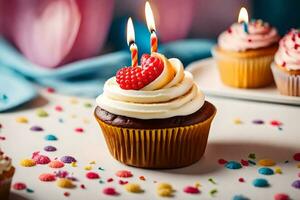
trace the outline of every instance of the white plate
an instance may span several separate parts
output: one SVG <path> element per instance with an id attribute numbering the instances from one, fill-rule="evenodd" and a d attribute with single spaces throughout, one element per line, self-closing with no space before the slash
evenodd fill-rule
<path id="1" fill-rule="evenodd" d="M 227 97 L 242 99 L 268 102 L 289 104 L 300 105 L 300 97 L 294 97 L 281 95 L 277 90 L 275 84 L 271 86 L 263 88 L 255 89 L 243 89 L 233 88 L 226 86 L 222 83 L 220 78 L 218 72 L 217 66 L 212 58 L 208 58 L 198 61 L 194 62 L 187 66 L 186 70 L 190 71 L 194 76 L 195 81 L 198 83 L 202 91 L 207 95 Z"/>

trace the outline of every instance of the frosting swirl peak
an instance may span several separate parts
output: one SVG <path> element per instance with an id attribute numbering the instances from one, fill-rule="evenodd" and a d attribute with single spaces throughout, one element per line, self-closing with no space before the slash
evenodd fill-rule
<path id="1" fill-rule="evenodd" d="M 11 159 L 2 152 L 0 148 L 0 175 L 6 171 L 9 171 L 11 169 L 12 165 Z"/>

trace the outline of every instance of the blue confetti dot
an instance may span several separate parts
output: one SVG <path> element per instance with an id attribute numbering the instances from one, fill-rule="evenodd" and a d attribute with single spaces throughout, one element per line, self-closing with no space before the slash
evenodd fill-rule
<path id="1" fill-rule="evenodd" d="M 230 161 L 226 163 L 225 166 L 226 168 L 231 169 L 238 169 L 242 168 L 242 165 L 238 162 L 234 161 Z"/>
<path id="2" fill-rule="evenodd" d="M 45 140 L 51 141 L 55 141 L 59 139 L 54 135 L 50 134 L 48 135 L 47 135 L 43 138 L 45 138 Z"/>
<path id="3" fill-rule="evenodd" d="M 254 179 L 252 183 L 254 185 L 252 186 L 259 187 L 268 187 L 269 186 L 269 182 L 265 179 L 261 178 L 256 178 L 258 179 Z"/>
<path id="4" fill-rule="evenodd" d="M 258 171 L 259 174 L 266 175 L 273 175 L 274 173 L 273 169 L 267 167 L 263 167 L 264 168 L 260 168 Z"/>
<path id="5" fill-rule="evenodd" d="M 234 196 L 233 196 L 232 200 L 248 200 L 250 199 L 242 195 L 236 195 Z"/>

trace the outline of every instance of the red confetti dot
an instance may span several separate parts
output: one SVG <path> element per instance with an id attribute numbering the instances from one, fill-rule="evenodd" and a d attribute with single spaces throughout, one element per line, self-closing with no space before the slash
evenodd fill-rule
<path id="1" fill-rule="evenodd" d="M 84 129 L 82 128 L 75 128 L 75 131 L 80 133 L 84 132 Z"/>
<path id="2" fill-rule="evenodd" d="M 285 67 L 286 66 L 286 62 L 283 62 L 282 65 L 282 67 Z"/>
<path id="3" fill-rule="evenodd" d="M 113 180 L 113 178 L 109 178 L 108 177 L 107 182 L 112 182 Z"/>
<path id="4" fill-rule="evenodd" d="M 21 182 L 17 182 L 13 184 L 13 189 L 18 190 L 23 190 L 27 188 L 26 184 Z"/>
<path id="5" fill-rule="evenodd" d="M 81 183 L 80 188 L 85 189 L 86 188 L 84 184 L 82 184 Z"/>
<path id="6" fill-rule="evenodd" d="M 243 166 L 249 166 L 249 162 L 247 160 L 243 160 L 242 158 L 241 163 Z"/>
<path id="7" fill-rule="evenodd" d="M 219 164 L 223 165 L 227 163 L 227 161 L 223 159 L 219 159 L 218 162 Z"/>
<path id="8" fill-rule="evenodd" d="M 252 41 L 252 39 L 248 39 L 248 42 L 251 43 Z"/>
<path id="9" fill-rule="evenodd" d="M 0 136 L 0 140 L 5 140 L 7 139 L 3 136 Z"/>
<path id="10" fill-rule="evenodd" d="M 103 193 L 107 195 L 113 195 L 111 196 L 117 195 L 118 195 L 118 194 L 115 189 L 111 187 L 108 187 L 103 189 Z"/>
<path id="11" fill-rule="evenodd" d="M 282 124 L 282 122 L 275 120 L 273 120 L 269 123 L 273 126 L 281 126 Z"/>
<path id="12" fill-rule="evenodd" d="M 55 89 L 50 87 L 46 88 L 46 91 L 49 93 L 54 93 L 55 91 Z"/>
<path id="13" fill-rule="evenodd" d="M 140 176 L 139 179 L 145 181 L 147 179 L 143 176 Z"/>
<path id="14" fill-rule="evenodd" d="M 238 181 L 241 182 L 245 182 L 244 178 L 239 178 Z"/>
<path id="15" fill-rule="evenodd" d="M 124 178 L 128 178 L 133 176 L 133 174 L 129 171 L 125 170 L 121 170 L 117 172 L 116 175 L 116 176 Z"/>
<path id="16" fill-rule="evenodd" d="M 297 154 L 293 154 L 295 155 L 293 157 L 295 161 L 300 161 L 300 153 L 295 153 Z"/>
<path id="17" fill-rule="evenodd" d="M 45 174 L 41 174 L 39 177 L 39 180 L 45 182 L 49 182 L 57 180 L 56 179 L 55 175 L 53 174 L 47 173 L 43 173 Z"/>
<path id="18" fill-rule="evenodd" d="M 283 193 L 277 193 L 279 194 L 275 194 L 274 199 L 275 200 L 289 200 L 290 199 L 288 195 Z"/>
<path id="19" fill-rule="evenodd" d="M 98 174 L 94 172 L 88 172 L 87 174 L 86 172 L 86 177 L 89 179 L 99 179 L 100 178 L 99 174 Z"/>
<path id="20" fill-rule="evenodd" d="M 228 33 L 232 33 L 232 29 L 230 28 L 228 28 L 227 31 Z"/>
<path id="21" fill-rule="evenodd" d="M 119 180 L 118 182 L 120 185 L 124 185 L 128 183 L 128 181 Z"/>
<path id="22" fill-rule="evenodd" d="M 70 193 L 68 192 L 64 192 L 64 196 L 68 197 L 69 195 L 70 197 Z"/>
<path id="23" fill-rule="evenodd" d="M 192 194 L 196 194 L 200 193 L 200 191 L 197 187 L 189 186 L 187 186 L 182 190 L 186 193 Z"/>
<path id="24" fill-rule="evenodd" d="M 63 111 L 63 108 L 60 106 L 55 106 L 55 110 L 59 112 Z"/>

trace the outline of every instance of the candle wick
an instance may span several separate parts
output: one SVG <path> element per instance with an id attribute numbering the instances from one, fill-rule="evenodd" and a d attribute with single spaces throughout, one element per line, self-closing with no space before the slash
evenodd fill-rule
<path id="1" fill-rule="evenodd" d="M 134 44 L 136 43 L 132 40 L 129 42 L 129 46 L 133 45 Z"/>

